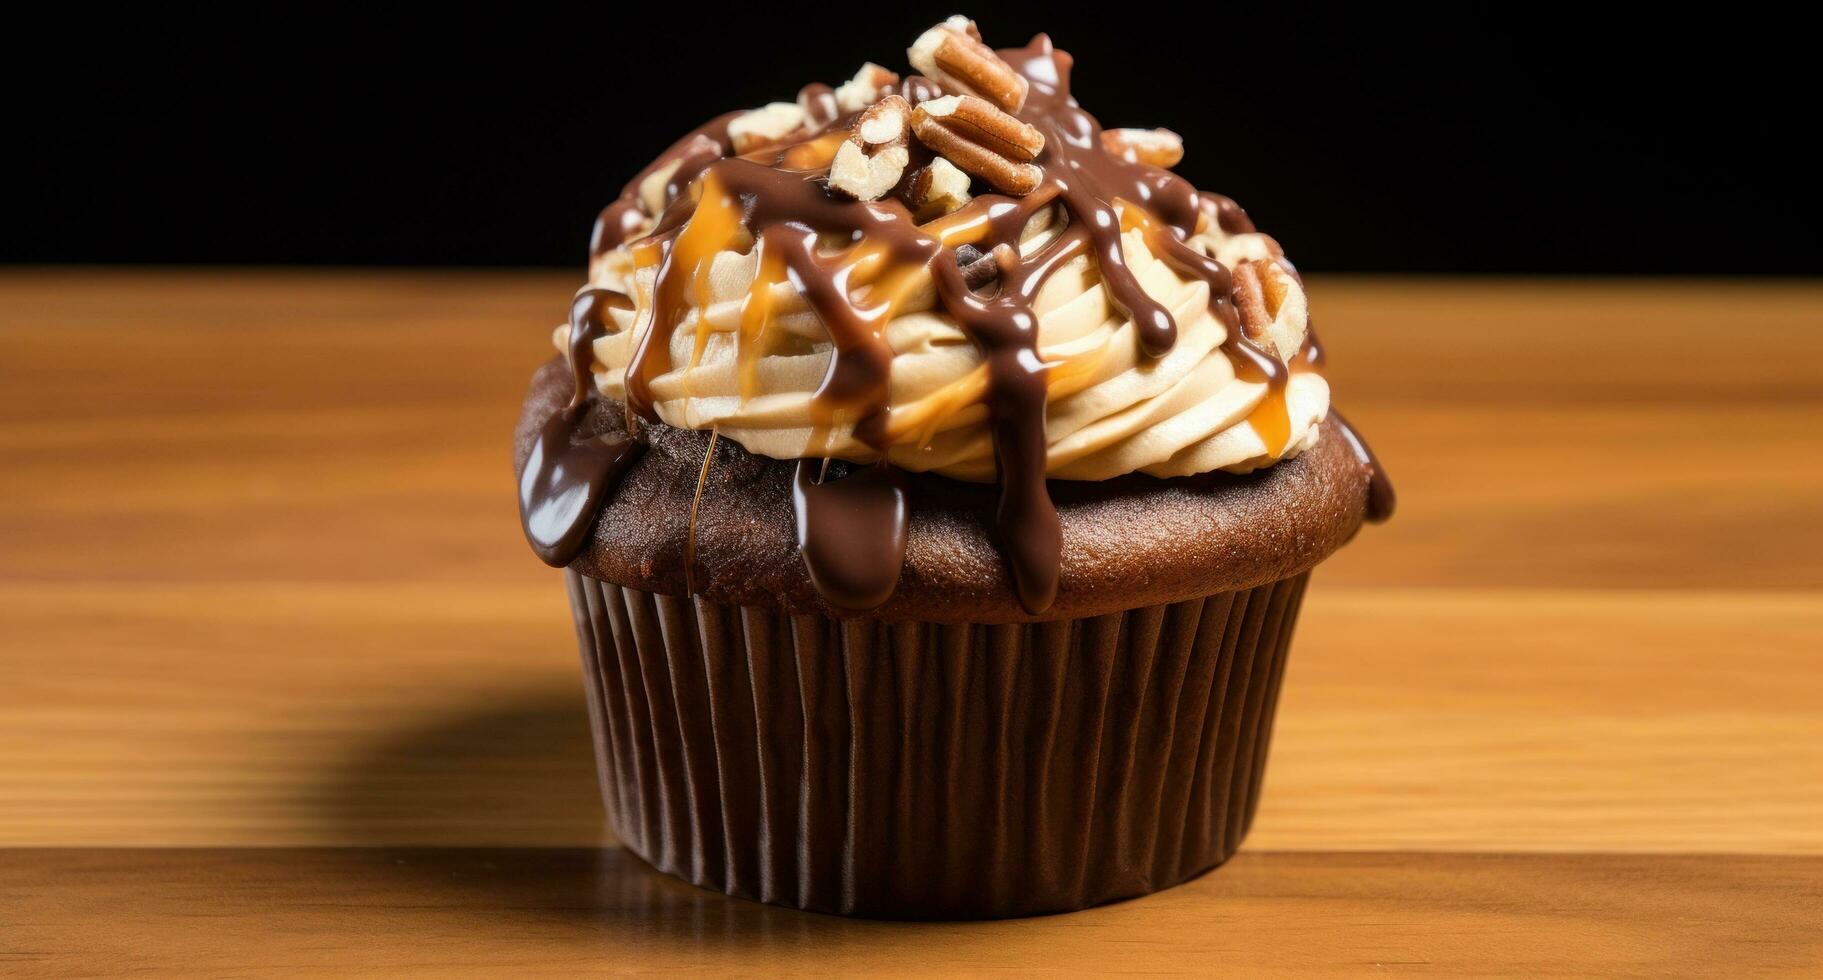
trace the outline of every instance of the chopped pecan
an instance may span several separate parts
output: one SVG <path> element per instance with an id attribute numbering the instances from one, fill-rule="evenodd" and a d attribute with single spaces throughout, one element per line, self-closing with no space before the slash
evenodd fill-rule
<path id="1" fill-rule="evenodd" d="M 1232 273 L 1234 300 L 1242 318 L 1244 332 L 1252 339 L 1262 340 L 1278 316 L 1293 286 L 1291 278 L 1278 262 L 1269 259 L 1239 261 Z"/>
<path id="2" fill-rule="evenodd" d="M 1029 88 L 1028 81 L 981 41 L 971 22 L 953 17 L 949 22 L 935 26 L 920 36 L 907 51 L 908 60 L 922 74 L 934 80 L 949 91 L 979 96 L 1010 112 L 1017 112 L 1023 107 Z"/>
<path id="3" fill-rule="evenodd" d="M 897 74 L 877 64 L 866 62 L 857 72 L 854 77 L 835 89 L 836 104 L 842 113 L 851 113 L 859 111 L 879 100 L 900 79 Z"/>
<path id="4" fill-rule="evenodd" d="M 896 95 L 890 95 L 873 104 L 858 116 L 854 125 L 851 139 L 867 145 L 904 144 L 909 142 L 910 119 L 913 111 L 910 103 Z"/>
<path id="5" fill-rule="evenodd" d="M 955 260 L 962 273 L 965 284 L 971 289 L 977 289 L 995 280 L 999 273 L 998 263 L 992 255 L 983 253 L 973 244 L 962 244 L 955 251 Z"/>
<path id="6" fill-rule="evenodd" d="M 1011 195 L 1023 195 L 1035 189 L 1042 178 L 1042 170 L 1032 162 L 1044 148 L 1044 136 L 1034 128 L 977 97 L 963 95 L 930 100 L 917 106 L 912 113 L 912 131 L 922 143 L 962 170 Z"/>
<path id="7" fill-rule="evenodd" d="M 912 211 L 916 220 L 922 223 L 953 212 L 970 202 L 970 177 L 945 158 L 938 155 L 927 165 L 916 170 L 904 181 L 898 190 L 898 195 Z"/>
<path id="8" fill-rule="evenodd" d="M 783 141 L 806 126 L 807 117 L 804 107 L 794 103 L 775 102 L 737 117 L 728 124 L 728 133 L 736 154 L 746 154 Z"/>
<path id="9" fill-rule="evenodd" d="M 910 161 L 909 119 L 912 113 L 911 108 L 902 98 L 894 95 L 880 100 L 862 112 L 856 121 L 850 136 L 836 152 L 829 174 L 829 187 L 858 200 L 869 201 L 879 199 L 899 184 Z"/>
<path id="10" fill-rule="evenodd" d="M 1143 129 L 1124 128 L 1105 130 L 1101 134 L 1101 142 L 1105 151 L 1126 161 L 1164 168 L 1175 166 L 1183 157 L 1183 142 L 1179 135 L 1167 129 Z"/>
<path id="11" fill-rule="evenodd" d="M 797 105 L 804 111 L 806 124 L 813 131 L 821 131 L 843 115 L 834 90 L 830 86 L 820 83 L 812 83 L 801 88 L 797 96 Z"/>
<path id="12" fill-rule="evenodd" d="M 1279 257 L 1240 260 L 1233 267 L 1233 298 L 1242 321 L 1241 328 L 1246 337 L 1274 356 L 1287 359 L 1296 354 L 1306 336 L 1309 319 L 1308 300 L 1296 276 Z"/>
<path id="13" fill-rule="evenodd" d="M 942 97 L 920 104 L 914 112 L 914 125 L 920 115 L 986 148 L 1015 161 L 1028 162 L 1035 159 L 1044 149 L 1045 138 L 1036 128 L 1005 112 L 983 99 L 967 95 Z"/>

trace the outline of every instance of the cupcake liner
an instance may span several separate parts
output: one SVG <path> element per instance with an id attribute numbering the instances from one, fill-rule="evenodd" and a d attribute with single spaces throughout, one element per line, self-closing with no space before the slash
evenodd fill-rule
<path id="1" fill-rule="evenodd" d="M 638 591 L 568 572 L 604 800 L 611 825 L 623 844 L 663 872 L 739 897 L 822 912 L 896 918 L 988 918 L 1065 911 L 1152 892 L 1201 874 L 1234 854 L 1256 808 L 1285 655 L 1309 573 L 1253 589 L 1091 618 L 1031 624 L 958 625 L 794 615 Z"/>

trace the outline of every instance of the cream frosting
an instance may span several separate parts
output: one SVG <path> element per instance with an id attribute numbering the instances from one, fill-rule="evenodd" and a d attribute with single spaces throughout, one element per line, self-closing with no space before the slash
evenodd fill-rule
<path id="1" fill-rule="evenodd" d="M 1241 377 L 1221 347 L 1227 328 L 1210 312 L 1207 284 L 1181 275 L 1151 253 L 1138 229 L 1124 235 L 1125 259 L 1148 295 L 1168 308 L 1180 326 L 1176 345 L 1154 360 L 1142 354 L 1133 322 L 1119 314 L 1105 293 L 1091 256 L 1078 256 L 1048 278 L 1035 300 L 1039 355 L 1050 367 L 1046 412 L 1047 476 L 1097 481 L 1135 472 L 1166 478 L 1215 471 L 1245 472 L 1294 456 L 1315 444 L 1330 405 L 1327 383 L 1298 356 L 1308 332 L 1308 307 L 1301 285 L 1292 277 L 1259 346 L 1292 367 L 1284 391 L 1284 417 L 1267 405 L 1268 385 Z M 671 369 L 650 382 L 654 410 L 667 425 L 718 432 L 755 453 L 782 459 L 823 456 L 867 463 L 881 453 L 852 434 L 852 418 L 819 429 L 812 401 L 829 368 L 832 349 L 820 322 L 787 281 L 773 288 L 773 317 L 745 388 L 738 347 L 740 308 L 757 274 L 754 252 L 723 251 L 714 257 L 706 285 L 671 336 Z M 972 481 L 993 481 L 995 465 L 986 411 L 979 398 L 985 383 L 981 359 L 963 331 L 926 292 L 884 327 L 891 351 L 887 457 L 897 466 Z M 650 322 L 653 269 L 637 270 L 625 247 L 602 257 L 591 269 L 591 283 L 633 296 L 634 309 L 612 311 L 613 328 L 594 344 L 593 378 L 603 396 L 625 399 L 624 372 Z M 1228 234 L 1208 220 L 1187 243 L 1232 268 L 1242 260 L 1278 260 L 1278 247 L 1263 233 Z M 1046 210 L 1028 228 L 1020 249 L 1030 255 L 1055 233 Z M 568 325 L 557 327 L 553 341 L 567 350 Z"/>

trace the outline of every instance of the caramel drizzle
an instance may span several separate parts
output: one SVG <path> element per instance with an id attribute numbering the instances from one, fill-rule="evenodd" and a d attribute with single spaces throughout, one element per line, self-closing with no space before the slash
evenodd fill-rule
<path id="1" fill-rule="evenodd" d="M 683 563 L 687 596 L 697 595 L 695 574 L 697 517 L 702 495 L 705 489 L 719 439 L 719 429 L 712 429 L 699 472 L 687 520 Z"/>
<path id="2" fill-rule="evenodd" d="M 1144 353 L 1161 357 L 1174 346 L 1178 328 L 1170 312 L 1147 294 L 1126 262 L 1122 235 L 1138 227 L 1152 253 L 1182 275 L 1201 279 L 1209 286 L 1209 308 L 1226 329 L 1222 349 L 1242 379 L 1266 386 L 1266 393 L 1250 419 L 1273 455 L 1282 452 L 1291 432 L 1284 398 L 1288 369 L 1244 335 L 1232 298 L 1233 283 L 1225 267 L 1184 243 L 1201 220 L 1219 220 L 1225 229 L 1246 220 L 1227 198 L 1201 196 L 1187 181 L 1161 168 L 1121 160 L 1101 149 L 1099 124 L 1069 97 L 1070 58 L 1041 35 L 1025 48 L 999 52 L 1032 83 L 1022 118 L 1045 133 L 1044 183 L 1023 198 L 984 194 L 956 213 L 920 228 L 899 201 L 846 202 L 829 196 L 822 180 L 840 133 L 830 133 L 792 146 L 702 164 L 695 198 L 684 193 L 695 133 L 669 151 L 683 161 L 669 191 L 672 201 L 651 236 L 633 245 L 636 264 L 657 266 L 648 325 L 626 371 L 628 411 L 656 421 L 651 383 L 672 369 L 671 338 L 693 309 L 699 310 L 693 364 L 706 343 L 710 264 L 720 251 L 757 249 L 757 273 L 741 308 L 738 361 L 746 394 L 763 347 L 774 285 L 789 280 L 822 322 L 833 345 L 831 364 L 813 399 L 818 431 L 813 448 L 838 424 L 851 424 L 856 437 L 883 454 L 903 429 L 892 421 L 888 383 L 892 353 L 883 330 L 916 288 L 931 281 L 943 310 L 962 325 L 984 360 L 981 398 L 987 406 L 1000 490 L 994 529 L 1024 607 L 1034 615 L 1051 606 L 1057 591 L 1062 532 L 1045 483 L 1047 391 L 1061 366 L 1040 359 L 1033 301 L 1044 282 L 1071 258 L 1092 253 L 1111 304 L 1134 324 Z M 1034 213 L 1055 203 L 1068 213 L 1070 223 L 1029 257 L 1018 254 L 1020 237 Z M 967 285 L 955 252 L 964 245 L 996 257 L 999 288 L 986 296 Z M 831 251 L 823 246 L 830 240 L 854 243 Z"/>

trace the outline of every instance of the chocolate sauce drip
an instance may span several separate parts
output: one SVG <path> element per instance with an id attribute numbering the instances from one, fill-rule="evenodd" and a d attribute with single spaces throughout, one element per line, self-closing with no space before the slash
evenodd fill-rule
<path id="1" fill-rule="evenodd" d="M 773 286 L 789 281 L 823 323 L 834 350 L 815 398 L 812 449 L 841 424 L 885 457 L 889 447 L 891 352 L 884 329 L 923 276 L 933 283 L 939 304 L 966 332 L 987 367 L 986 404 L 1000 490 L 994 530 L 1025 609 L 1037 615 L 1055 600 L 1063 541 L 1048 489 L 1045 425 L 1049 368 L 1038 355 L 1038 321 L 1031 304 L 1046 280 L 1075 256 L 1092 254 L 1110 304 L 1135 323 L 1139 345 L 1148 356 L 1164 356 L 1175 344 L 1178 327 L 1170 312 L 1145 292 L 1126 260 L 1123 235 L 1137 227 L 1154 257 L 1209 286 L 1209 310 L 1226 328 L 1222 349 L 1242 379 L 1265 385 L 1266 394 L 1250 419 L 1273 453 L 1282 452 L 1291 432 L 1284 398 L 1289 368 L 1245 334 L 1233 298 L 1234 283 L 1225 267 L 1185 243 L 1203 221 L 1233 234 L 1253 230 L 1244 212 L 1225 196 L 1201 193 L 1169 170 L 1120 159 L 1101 148 L 1101 126 L 1068 93 L 1072 59 L 1041 34 L 1026 47 L 998 52 L 1031 83 L 1020 117 L 1045 135 L 1042 184 L 1024 198 L 982 193 L 960 211 L 921 229 L 900 201 L 854 202 L 830 196 L 824 179 L 838 121 L 828 86 L 808 86 L 799 94 L 815 129 L 829 133 L 766 153 L 728 158 L 727 114 L 681 140 L 632 181 L 596 224 L 593 254 L 609 252 L 646 223 L 634 210 L 640 182 L 676 162 L 666 190 L 667 208 L 636 250 L 641 264 L 657 263 L 647 326 L 626 370 L 627 410 L 657 420 L 650 384 L 672 368 L 672 337 L 706 293 L 709 264 L 718 252 L 755 250 L 757 276 L 741 309 L 741 363 L 750 363 L 765 342 Z M 828 483 L 810 480 L 810 460 L 799 466 L 796 485 L 800 546 L 813 580 L 831 603 L 851 610 L 871 608 L 890 596 L 903 558 L 905 499 L 898 472 L 882 465 Z M 1068 223 L 1030 257 L 1019 254 L 1020 240 L 1031 218 L 1049 206 L 1061 209 Z M 914 104 L 943 94 L 934 81 L 913 75 L 898 88 Z M 1312 366 L 1322 356 L 1312 335 L 1298 367 Z M 1390 514 L 1390 485 L 1369 502 Z M 1373 464 L 1363 442 L 1341 423 L 1351 442 Z M 577 368 L 581 392 L 587 366 Z"/>
<path id="2" fill-rule="evenodd" d="M 904 473 L 886 464 L 863 466 L 841 478 L 817 479 L 817 472 L 825 461 L 802 459 L 797 464 L 793 487 L 798 547 L 813 584 L 832 605 L 851 611 L 865 611 L 886 602 L 895 590 L 903 562 L 907 536 L 908 508 Z"/>
<path id="3" fill-rule="evenodd" d="M 561 409 L 546 422 L 521 473 L 519 487 L 520 510 L 523 530 L 536 555 L 554 568 L 569 565 L 584 545 L 604 498 L 638 457 L 642 445 L 635 440 L 602 435 L 576 440 L 576 429 L 588 415 L 586 405 Z"/>
<path id="4" fill-rule="evenodd" d="M 940 242 L 918 230 L 907 210 L 899 202 L 867 203 L 833 199 L 818 180 L 736 157 L 715 163 L 705 174 L 704 202 L 679 201 L 660 221 L 661 260 L 654 286 L 650 328 L 643 335 L 625 374 L 629 407 L 656 422 L 650 383 L 671 369 L 670 338 L 690 309 L 690 292 L 716 252 L 733 244 L 743 228 L 757 228 L 758 264 L 776 261 L 818 315 L 835 349 L 815 402 L 833 416 L 840 411 L 856 423 L 858 438 L 883 430 L 889 403 L 887 383 L 892 355 L 883 334 L 891 306 L 860 307 L 853 301 L 851 275 L 841 263 L 821 253 L 818 240 L 827 233 L 871 241 L 886 266 L 926 265 L 941 251 Z M 698 225 L 702 207 L 718 207 L 708 196 L 719 194 L 730 208 L 739 207 L 739 219 L 718 230 Z M 686 240 L 698 229 L 708 237 Z"/>
<path id="5" fill-rule="evenodd" d="M 1251 419 L 1272 453 L 1282 452 L 1291 432 L 1285 393 L 1289 373 L 1284 364 L 1245 335 L 1234 305 L 1232 276 L 1219 262 L 1190 247 L 1185 241 L 1206 215 L 1232 234 L 1253 226 L 1235 202 L 1220 195 L 1202 195 L 1189 182 L 1165 169 L 1127 161 L 1102 151 L 1100 123 L 1078 107 L 1068 92 L 1072 59 L 1040 34 L 1025 48 L 999 51 L 999 55 L 1028 78 L 1031 90 L 1021 116 L 1047 134 L 1046 149 L 1039 159 L 1048 181 L 1060 183 L 1061 197 L 1079 225 L 1087 227 L 1094 242 L 1099 271 L 1112 303 L 1135 322 L 1143 350 L 1156 357 L 1168 352 L 1175 339 L 1176 325 L 1169 313 L 1146 294 L 1126 264 L 1120 237 L 1127 221 L 1140 228 L 1151 252 L 1181 275 L 1202 279 L 1209 286 L 1209 310 L 1226 328 L 1221 348 L 1242 380 L 1265 385 L 1267 392 Z M 1129 209 L 1117 216 L 1113 202 L 1123 202 Z"/>
<path id="6" fill-rule="evenodd" d="M 1008 559 L 1022 606 L 1035 614 L 1049 607 L 1055 599 L 1062 545 L 1060 524 L 1044 478 L 1047 460 L 1045 364 L 1037 357 L 1038 319 L 1030 306 L 1043 282 L 1060 267 L 1087 249 L 1091 233 L 1079 223 L 1066 229 L 1034 255 L 1009 269 L 1001 262 L 999 290 L 986 299 L 971 291 L 962 269 L 951 262 L 939 264 L 935 271 L 939 292 L 951 313 L 968 325 L 970 337 L 980 351 L 989 371 L 987 406 L 1000 486 L 995 525 L 997 543 Z M 996 259 L 1007 250 L 995 248 Z"/>
<path id="7" fill-rule="evenodd" d="M 519 478 L 521 524 L 535 553 L 548 564 L 564 567 L 578 554 L 606 496 L 643 451 L 643 444 L 631 437 L 581 436 L 579 430 L 588 416 L 592 389 L 593 342 L 606 333 L 609 308 L 633 309 L 630 298 L 612 290 L 589 288 L 580 291 L 572 303 L 568 357 L 575 382 L 570 403 L 546 421 Z M 648 177 L 676 164 L 665 188 L 665 203 L 673 203 L 707 166 L 726 155 L 731 145 L 727 125 L 741 114 L 729 111 L 683 136 L 625 184 L 618 198 L 600 212 L 590 238 L 591 261 L 612 252 L 647 226 L 638 191 Z"/>
<path id="8" fill-rule="evenodd" d="M 536 555 L 550 566 L 567 566 L 581 550 L 605 497 L 639 456 L 642 446 L 636 439 L 602 435 L 579 437 L 578 430 L 588 415 L 592 382 L 593 342 L 605 334 L 609 308 L 632 309 L 628 297 L 608 289 L 586 288 L 572 302 L 568 355 L 575 383 L 571 401 L 546 421 L 519 476 L 519 502 L 523 530 Z"/>
<path id="9" fill-rule="evenodd" d="M 600 212 L 592 230 L 589 255 L 592 260 L 614 251 L 644 227 L 646 222 L 639 198 L 639 186 L 650 176 L 676 163 L 678 168 L 667 181 L 665 200 L 667 206 L 678 198 L 691 181 L 695 180 L 708 165 L 727 155 L 732 145 L 727 126 L 743 113 L 734 111 L 719 116 L 682 137 L 627 182 L 618 197 Z"/>
<path id="10" fill-rule="evenodd" d="M 1294 369 L 1313 371 L 1320 370 L 1326 363 L 1326 353 L 1312 321 L 1307 323 L 1304 342 L 1298 356 L 1293 363 Z"/>
<path id="11" fill-rule="evenodd" d="M 1121 201 L 1156 213 L 1180 239 L 1194 233 L 1197 216 L 1197 192 L 1189 182 L 1164 169 L 1124 161 L 1102 150 L 1100 123 L 1078 107 L 1069 93 L 1071 58 L 1053 48 L 1047 36 L 1039 34 L 1027 48 L 1001 50 L 998 54 L 1031 82 L 1021 117 L 1044 133 L 1047 143 L 1037 162 L 1045 170 L 1046 182 L 1055 185 L 1075 221 L 1089 230 L 1099 271 L 1111 303 L 1135 324 L 1143 351 L 1154 358 L 1167 353 L 1175 343 L 1177 328 L 1173 316 L 1145 292 L 1127 266 L 1121 239 L 1123 227 L 1114 205 Z"/>
<path id="12" fill-rule="evenodd" d="M 1383 523 L 1391 517 L 1396 507 L 1396 495 L 1393 487 L 1383 468 L 1367 443 L 1341 413 L 1335 410 L 1332 405 L 1327 419 L 1332 422 L 1348 444 L 1359 462 L 1369 473 L 1369 488 L 1366 506 L 1366 520 L 1372 523 Z"/>
<path id="13" fill-rule="evenodd" d="M 1234 235 L 1254 232 L 1256 228 L 1248 215 L 1235 201 L 1225 195 L 1204 191 L 1199 194 L 1199 209 L 1218 227 L 1227 234 Z"/>

